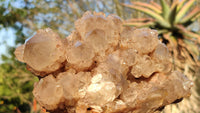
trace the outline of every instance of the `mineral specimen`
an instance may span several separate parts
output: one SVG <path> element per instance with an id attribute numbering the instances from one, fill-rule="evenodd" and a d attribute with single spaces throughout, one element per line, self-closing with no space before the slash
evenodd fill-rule
<path id="1" fill-rule="evenodd" d="M 123 26 L 123 21 L 118 17 L 114 15 L 110 15 L 106 17 L 104 13 L 96 13 L 86 12 L 80 19 L 75 22 L 75 30 L 66 39 L 62 39 L 49 28 L 40 30 L 29 40 L 23 45 L 17 48 L 15 52 L 16 57 L 18 60 L 27 64 L 27 69 L 39 77 L 39 82 L 35 83 L 33 93 L 39 104 L 50 112 L 60 113 L 88 113 L 86 112 L 99 113 L 152 113 L 156 111 L 160 111 L 165 106 L 190 95 L 190 89 L 192 86 L 192 82 L 185 76 L 179 72 L 172 69 L 170 58 L 170 55 L 166 46 L 160 42 L 157 35 L 157 31 L 146 28 L 140 29 L 136 29 Z"/>

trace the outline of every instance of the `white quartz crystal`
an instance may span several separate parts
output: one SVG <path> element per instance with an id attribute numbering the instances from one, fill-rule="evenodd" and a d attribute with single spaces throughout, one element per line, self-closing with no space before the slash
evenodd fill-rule
<path id="1" fill-rule="evenodd" d="M 45 107 L 45 108 L 50 110 L 55 109 L 57 108 L 59 103 L 63 101 L 62 98 L 64 93 L 63 92 L 63 88 L 56 80 L 53 76 L 54 75 L 50 75 L 46 77 L 41 79 L 39 82 L 35 83 L 34 87 L 33 94 L 40 104 Z"/>
<path id="2" fill-rule="evenodd" d="M 49 73 L 55 71 L 61 67 L 61 63 L 65 61 L 64 53 L 65 55 L 64 47 L 63 43 L 59 36 L 50 29 L 48 28 L 46 29 L 37 31 L 37 33 L 30 39 L 26 42 L 24 50 L 23 59 L 25 63 L 27 63 L 32 69 L 36 71 Z"/>

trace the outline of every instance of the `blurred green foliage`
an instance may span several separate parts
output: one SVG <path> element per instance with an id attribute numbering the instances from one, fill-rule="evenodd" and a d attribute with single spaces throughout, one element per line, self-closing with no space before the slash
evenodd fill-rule
<path id="1" fill-rule="evenodd" d="M 15 112 L 20 113 L 20 112 L 24 113 L 35 112 L 33 109 L 33 94 L 32 96 L 33 83 L 37 81 L 37 77 L 33 76 L 31 73 L 26 70 L 26 66 L 22 63 L 17 61 L 14 56 L 13 52 L 16 46 L 17 46 L 25 42 L 25 39 L 32 36 L 37 29 L 49 27 L 55 31 L 59 33 L 62 38 L 67 37 L 74 28 L 74 21 L 78 19 L 85 11 L 90 10 L 90 11 L 103 12 L 107 15 L 110 14 L 115 14 L 119 15 L 123 19 L 144 17 L 148 17 L 143 13 L 130 9 L 121 5 L 121 3 L 131 4 L 130 0 L 0 0 L 0 29 L 7 29 L 12 28 L 16 33 L 15 47 L 12 47 L 8 47 L 8 54 L 1 56 L 3 62 L 0 66 L 0 113 L 10 113 Z M 150 0 L 140 0 L 141 2 L 146 2 Z M 154 0 L 156 3 L 160 3 L 160 0 Z M 139 0 L 131 0 L 134 1 L 139 1 Z"/>
<path id="2" fill-rule="evenodd" d="M 30 107 L 32 104 L 32 96 L 31 91 L 33 86 L 34 78 L 30 73 L 26 71 L 25 66 L 25 65 L 15 60 L 13 53 L 14 49 L 15 48 L 8 48 L 7 50 L 9 55 L 2 55 L 1 57 L 4 62 L 0 65 L 0 112 L 3 113 L 9 113 L 20 110 L 22 112 L 30 111 Z M 25 37 L 21 31 L 21 27 L 16 25 L 16 22 L 22 22 L 26 15 L 27 15 L 26 10 L 13 7 L 10 3 L 6 4 L 5 2 L 7 2 L 5 0 L 1 0 L 0 13 L 0 27 L 1 29 L 10 27 L 14 28 L 17 32 L 16 31 L 16 36 L 20 39 L 15 43 L 24 42 Z"/>
<path id="3" fill-rule="evenodd" d="M 31 92 L 32 92 L 33 87 L 33 83 L 37 81 L 37 78 L 33 76 L 32 75 L 31 73 L 26 70 L 25 65 L 17 61 L 16 60 L 13 54 L 14 50 L 14 48 L 9 48 L 8 50 L 11 57 L 5 56 L 7 55 L 2 55 L 2 60 L 5 62 L 0 65 L 0 113 L 8 113 L 15 112 L 19 111 L 24 113 L 25 112 L 31 111 L 32 102 L 33 96 Z"/>

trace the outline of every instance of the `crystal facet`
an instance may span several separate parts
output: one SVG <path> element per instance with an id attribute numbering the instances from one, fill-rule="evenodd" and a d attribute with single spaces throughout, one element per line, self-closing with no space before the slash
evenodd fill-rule
<path id="1" fill-rule="evenodd" d="M 50 29 L 48 27 L 47 29 L 41 30 L 38 31 L 31 39 L 26 42 L 23 55 L 24 61 L 28 65 L 34 70 L 40 72 L 50 73 L 60 68 L 62 64 L 65 60 L 64 53 L 65 55 L 64 47 L 63 43 L 59 36 Z"/>

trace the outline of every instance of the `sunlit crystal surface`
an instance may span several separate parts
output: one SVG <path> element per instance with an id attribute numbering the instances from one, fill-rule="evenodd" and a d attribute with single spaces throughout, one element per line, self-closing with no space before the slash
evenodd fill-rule
<path id="1" fill-rule="evenodd" d="M 62 62 L 66 61 L 65 60 L 64 54 L 65 54 L 64 50 L 64 46 L 62 41 L 58 35 L 51 30 L 52 29 L 46 28 L 48 29 L 40 30 L 31 38 L 31 39 L 27 41 L 25 45 L 23 58 L 24 60 L 27 64 L 28 65 L 36 71 L 41 71 L 49 73 L 54 71 L 60 68 Z"/>
<path id="2" fill-rule="evenodd" d="M 86 12 L 82 17 L 75 22 L 75 29 L 67 38 L 62 39 L 49 28 L 40 30 L 30 39 L 23 45 L 18 47 L 15 52 L 16 58 L 20 61 L 26 63 L 29 70 L 40 78 L 39 82 L 35 83 L 33 93 L 34 96 L 40 105 L 50 112 L 55 113 L 61 112 L 64 113 L 115 113 L 152 113 L 160 110 L 165 106 L 172 103 L 177 100 L 190 96 L 190 89 L 192 86 L 192 82 L 185 76 L 179 72 L 172 69 L 171 57 L 166 46 L 159 41 L 157 31 L 146 28 L 137 29 L 129 27 L 123 26 L 123 22 L 117 15 L 110 15 L 106 16 L 102 13 L 96 13 Z"/>
<path id="3" fill-rule="evenodd" d="M 61 101 L 63 94 L 63 88 L 56 80 L 53 76 L 54 75 L 50 75 L 46 77 L 41 79 L 38 83 L 36 83 L 34 87 L 33 94 L 38 101 L 42 106 L 45 106 L 45 108 L 50 110 L 55 109 L 59 106 L 58 105 L 62 100 Z"/>

